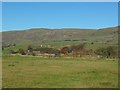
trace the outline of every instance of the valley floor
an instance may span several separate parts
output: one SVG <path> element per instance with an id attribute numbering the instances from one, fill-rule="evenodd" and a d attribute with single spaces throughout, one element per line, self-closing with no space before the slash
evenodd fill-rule
<path id="1" fill-rule="evenodd" d="M 32 57 L 10 56 L 3 56 L 3 64 L 2 62 L 3 72 L 3 88 L 117 88 L 118 86 L 118 60 L 93 60 L 85 59 L 83 60 L 79 58 L 48 58 Z"/>

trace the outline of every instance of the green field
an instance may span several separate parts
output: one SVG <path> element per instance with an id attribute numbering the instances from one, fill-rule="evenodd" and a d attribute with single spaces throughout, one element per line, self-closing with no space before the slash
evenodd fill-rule
<path id="1" fill-rule="evenodd" d="M 23 57 L 19 56 L 3 56 L 3 65 L 2 63 L 3 69 L 3 88 L 9 88 L 13 87 L 20 88 L 29 88 L 27 87 L 34 88 L 80 88 L 117 88 L 118 86 L 118 60 L 91 60 L 76 58 L 44 58 L 28 56 Z"/>

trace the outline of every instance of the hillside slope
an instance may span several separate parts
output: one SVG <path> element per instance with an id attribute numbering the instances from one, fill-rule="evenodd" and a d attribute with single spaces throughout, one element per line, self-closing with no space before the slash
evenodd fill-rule
<path id="1" fill-rule="evenodd" d="M 108 41 L 113 42 L 117 41 L 117 38 L 118 34 L 117 36 L 118 31 L 117 27 L 113 27 L 111 28 L 107 28 L 95 30 L 91 29 L 75 29 L 77 28 L 73 29 L 71 28 L 59 29 L 55 29 L 39 28 L 35 28 L 27 30 L 16 31 L 12 31 L 2 32 L 2 42 L 7 43 L 20 43 L 24 42 L 33 41 L 35 42 L 47 40 L 48 41 L 54 41 L 52 40 L 56 41 L 71 40 L 80 40 L 78 41 L 82 40 L 95 41 Z"/>

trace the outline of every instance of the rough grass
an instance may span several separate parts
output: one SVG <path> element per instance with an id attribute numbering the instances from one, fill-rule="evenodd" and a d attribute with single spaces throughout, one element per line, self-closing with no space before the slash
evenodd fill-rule
<path id="1" fill-rule="evenodd" d="M 7 56 L 9 57 L 3 57 L 3 87 L 9 88 L 13 87 L 22 88 L 29 88 L 27 87 L 34 88 L 80 88 L 78 87 L 83 88 L 117 88 L 118 86 L 118 61 L 116 60 L 83 60 L 79 58 L 48 58 L 30 57 L 11 56 Z"/>

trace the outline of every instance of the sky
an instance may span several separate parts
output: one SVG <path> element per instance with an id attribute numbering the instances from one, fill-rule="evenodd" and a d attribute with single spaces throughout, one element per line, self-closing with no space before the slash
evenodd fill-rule
<path id="1" fill-rule="evenodd" d="M 96 29 L 110 27 L 117 26 L 118 24 L 118 3 L 116 2 L 3 2 L 2 5 L 2 29 L 3 31 L 18 30 L 23 30 L 33 28 L 75 28 Z"/>
<path id="2" fill-rule="evenodd" d="M 119 2 L 119 0 L 1 0 L 4 2 Z"/>

